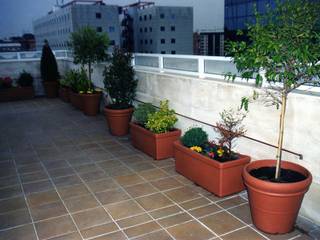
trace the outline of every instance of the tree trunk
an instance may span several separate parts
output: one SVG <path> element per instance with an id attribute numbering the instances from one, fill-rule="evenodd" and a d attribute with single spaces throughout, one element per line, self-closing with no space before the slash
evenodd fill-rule
<path id="1" fill-rule="evenodd" d="M 286 93 L 282 93 L 282 102 L 281 107 L 280 122 L 280 126 L 278 139 L 277 158 L 276 168 L 275 179 L 279 179 L 279 178 L 281 174 L 281 163 L 282 157 L 283 139 L 284 135 L 285 119 L 286 107 L 287 99 L 287 95 Z"/>

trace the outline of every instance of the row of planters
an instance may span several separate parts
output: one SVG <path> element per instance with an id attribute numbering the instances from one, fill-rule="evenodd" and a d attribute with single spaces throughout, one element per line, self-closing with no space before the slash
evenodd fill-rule
<path id="1" fill-rule="evenodd" d="M 233 141 L 245 133 L 242 123 L 245 116 L 240 110 L 229 110 L 221 112 L 221 121 L 217 123 L 215 128 L 220 137 L 216 142 L 209 141 L 207 133 L 200 128 L 191 128 L 180 138 L 181 131 L 174 128 L 177 119 L 173 110 L 169 109 L 167 100 L 160 103 L 160 109 L 156 109 L 150 104 L 139 105 L 134 112 L 134 121 L 129 124 L 133 110 L 132 103 L 134 98 L 135 88 L 126 88 L 126 86 L 136 86 L 133 76 L 121 76 L 121 65 L 113 65 L 118 69 L 113 76 L 119 81 L 106 84 L 106 88 L 114 105 L 108 106 L 115 112 L 119 112 L 113 117 L 106 111 L 108 123 L 111 133 L 115 135 L 123 135 L 128 133 L 129 126 L 133 146 L 158 160 L 174 156 L 176 163 L 176 170 L 183 175 L 209 191 L 221 197 L 235 193 L 247 188 L 253 222 L 258 229 L 268 233 L 287 233 L 293 229 L 304 195 L 308 190 L 312 180 L 311 173 L 303 167 L 294 163 L 282 160 L 284 124 L 288 94 L 303 84 L 308 83 L 319 83 L 320 69 L 318 62 L 320 58 L 320 35 L 314 30 L 319 18 L 317 13 L 320 9 L 319 3 L 306 3 L 301 0 L 279 2 L 276 10 L 271 10 L 263 17 L 257 15 L 257 24 L 250 27 L 248 32 L 249 42 L 234 42 L 229 45 L 229 52 L 243 78 L 255 78 L 258 85 L 262 85 L 263 77 L 259 74 L 255 74 L 264 68 L 267 81 L 271 83 L 279 83 L 272 91 L 266 90 L 265 99 L 266 105 L 275 105 L 281 109 L 277 156 L 277 160 L 269 159 L 250 162 L 250 157 L 233 151 Z M 250 102 L 259 98 L 261 94 L 254 93 L 252 97 L 243 97 L 241 107 L 247 110 Z M 119 133 L 116 128 L 124 130 Z M 276 26 L 274 22 L 282 24 Z M 306 21 L 305 16 L 310 16 Z"/>
<path id="2" fill-rule="evenodd" d="M 33 76 L 29 73 L 25 71 L 23 71 L 15 81 L 10 77 L 0 77 L 0 102 L 12 101 L 21 100 L 32 99 L 34 96 L 33 80 Z"/>

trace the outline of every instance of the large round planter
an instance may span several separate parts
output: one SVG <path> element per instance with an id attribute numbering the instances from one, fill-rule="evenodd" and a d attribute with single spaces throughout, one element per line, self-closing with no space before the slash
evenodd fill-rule
<path id="1" fill-rule="evenodd" d="M 59 96 L 61 99 L 62 100 L 65 102 L 69 102 L 70 101 L 69 96 L 69 88 L 64 86 L 60 86 L 59 91 Z"/>
<path id="2" fill-rule="evenodd" d="M 129 123 L 131 120 L 132 114 L 134 109 L 133 108 L 117 110 L 115 109 L 111 109 L 107 107 L 106 106 L 104 110 L 106 118 L 110 133 L 115 136 L 123 136 L 128 134 L 129 130 Z"/>
<path id="3" fill-rule="evenodd" d="M 59 82 L 57 81 L 43 81 L 43 84 L 46 96 L 49 98 L 54 98 L 58 96 Z"/>
<path id="4" fill-rule="evenodd" d="M 176 171 L 197 184 L 209 191 L 220 197 L 226 196 L 240 192 L 245 189 L 242 178 L 242 172 L 245 165 L 249 163 L 251 158 L 245 155 L 239 154 L 239 158 L 235 160 L 224 162 L 220 162 L 212 159 L 194 151 L 182 145 L 181 141 L 176 141 L 174 144 L 174 149 L 175 167 Z"/>
<path id="5" fill-rule="evenodd" d="M 159 134 L 156 134 L 142 127 L 137 124 L 130 122 L 130 130 L 132 145 L 136 148 L 142 151 L 157 160 L 167 159 L 168 158 L 173 157 L 173 143 L 179 139 L 181 135 L 181 130 L 177 129 L 173 131 L 168 132 Z"/>
<path id="6" fill-rule="evenodd" d="M 307 192 L 312 181 L 312 177 L 310 172 L 302 166 L 286 161 L 282 161 L 282 168 L 296 171 L 308 177 L 302 181 L 294 183 L 276 183 L 260 180 L 250 175 L 251 170 L 263 167 L 276 165 L 276 160 L 260 160 L 251 163 L 246 166 L 243 171 L 244 182 L 247 187 L 251 212 L 253 222 L 256 227 L 264 232 L 274 234 L 283 234 L 292 231 L 301 205 L 305 193 Z"/>
<path id="7" fill-rule="evenodd" d="M 85 115 L 91 116 L 95 116 L 98 114 L 100 105 L 101 93 L 99 92 L 100 93 L 85 94 L 81 94 L 83 103 L 83 111 Z"/>
<path id="8" fill-rule="evenodd" d="M 71 91 L 69 96 L 70 97 L 70 101 L 71 103 L 76 109 L 83 110 L 83 102 L 81 94 L 73 92 L 74 91 Z"/>

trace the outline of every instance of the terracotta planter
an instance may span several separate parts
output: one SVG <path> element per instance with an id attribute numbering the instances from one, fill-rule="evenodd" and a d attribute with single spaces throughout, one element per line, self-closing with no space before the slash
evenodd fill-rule
<path id="1" fill-rule="evenodd" d="M 134 109 L 132 108 L 119 110 L 111 109 L 105 106 L 104 110 L 106 118 L 110 133 L 115 136 L 123 136 L 128 134 L 129 130 L 129 123 L 131 120 L 132 114 Z"/>
<path id="2" fill-rule="evenodd" d="M 265 232 L 274 234 L 278 233 L 281 234 L 289 232 L 293 229 L 305 192 L 306 194 L 312 181 L 311 173 L 306 169 L 299 165 L 290 162 L 282 161 L 282 168 L 293 170 L 299 172 L 307 177 L 305 180 L 294 183 L 274 183 L 261 180 L 254 177 L 248 173 L 253 169 L 269 166 L 275 166 L 276 162 L 275 160 L 259 160 L 249 164 L 244 168 L 243 173 L 244 180 L 247 187 L 252 218 L 255 226 L 259 229 Z"/>
<path id="3" fill-rule="evenodd" d="M 43 84 L 46 96 L 49 98 L 54 98 L 58 96 L 59 82 L 57 81 L 43 81 Z"/>
<path id="4" fill-rule="evenodd" d="M 72 91 L 70 92 L 71 94 L 69 95 L 71 104 L 76 108 L 80 110 L 84 109 L 83 108 L 83 102 L 81 94 L 76 93 Z"/>
<path id="5" fill-rule="evenodd" d="M 2 89 L 0 91 L 0 102 L 11 101 L 21 100 L 32 99 L 34 96 L 34 88 L 32 87 L 10 87 L 12 88 Z"/>
<path id="6" fill-rule="evenodd" d="M 182 145 L 180 141 L 176 141 L 174 144 L 174 151 L 175 163 L 176 171 L 194 182 L 204 188 L 218 196 L 222 197 L 236 193 L 241 191 L 245 189 L 242 178 L 242 173 L 244 166 L 250 162 L 250 157 L 248 156 L 239 154 L 240 158 L 236 160 L 231 161 L 222 163 L 209 158 L 190 149 Z"/>
<path id="7" fill-rule="evenodd" d="M 134 123 L 130 123 L 130 130 L 132 145 L 136 148 L 140 150 L 157 160 L 165 159 L 173 157 L 173 143 L 179 139 L 181 135 L 181 130 L 177 129 L 174 131 L 169 132 L 160 134 L 155 134 L 148 130 Z"/>
<path id="8" fill-rule="evenodd" d="M 85 115 L 91 116 L 95 116 L 98 114 L 100 105 L 101 93 L 99 92 L 100 93 L 85 94 L 81 94 L 83 103 L 83 111 Z"/>
<path id="9" fill-rule="evenodd" d="M 64 86 L 60 86 L 59 91 L 59 96 L 61 99 L 62 100 L 65 102 L 70 102 L 69 93 L 69 88 Z"/>

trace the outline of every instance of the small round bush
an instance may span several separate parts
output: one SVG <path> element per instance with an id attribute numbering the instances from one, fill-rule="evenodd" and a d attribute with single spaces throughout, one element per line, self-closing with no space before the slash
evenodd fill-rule
<path id="1" fill-rule="evenodd" d="M 133 115 L 136 122 L 141 125 L 144 127 L 148 119 L 148 115 L 156 112 L 156 108 L 150 103 L 142 103 L 144 104 L 139 104 L 139 105 L 135 110 Z"/>
<path id="2" fill-rule="evenodd" d="M 33 78 L 31 74 L 25 71 L 23 71 L 20 75 L 17 82 L 19 86 L 24 87 L 29 87 L 33 85 Z"/>
<path id="3" fill-rule="evenodd" d="M 194 127 L 196 128 L 192 128 L 185 132 L 185 133 L 181 139 L 183 145 L 187 147 L 198 146 L 203 146 L 207 141 L 208 143 L 208 135 L 203 129 L 199 127 Z"/>

